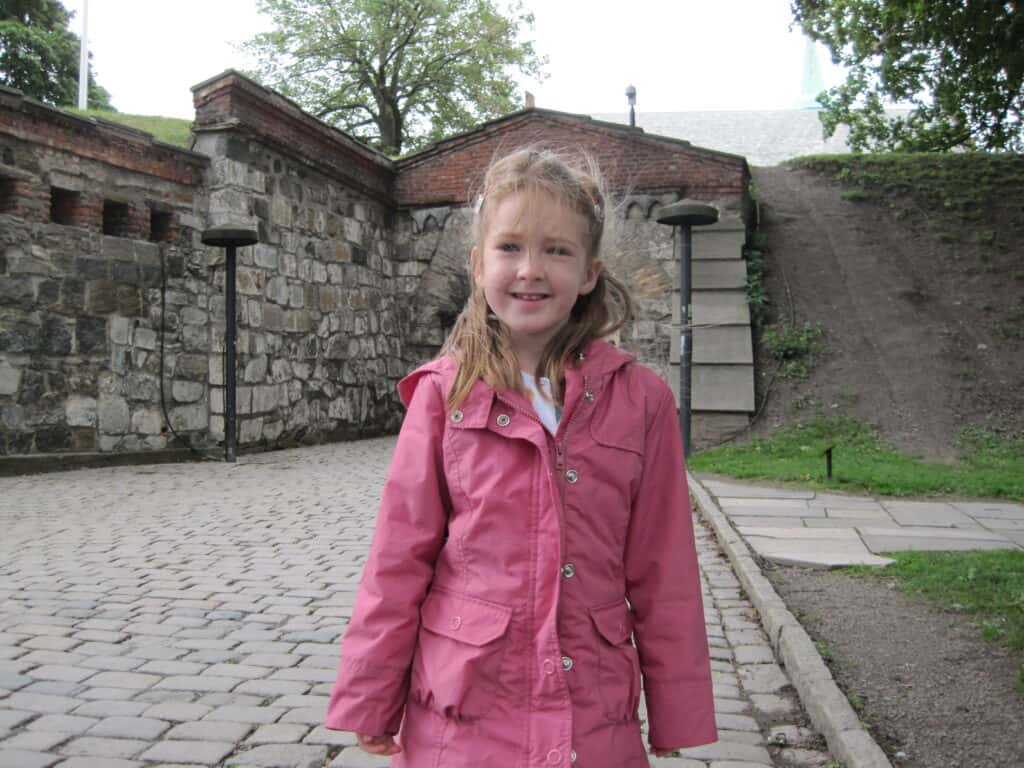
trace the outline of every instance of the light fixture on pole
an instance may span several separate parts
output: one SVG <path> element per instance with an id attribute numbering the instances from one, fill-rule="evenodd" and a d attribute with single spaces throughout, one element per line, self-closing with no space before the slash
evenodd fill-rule
<path id="1" fill-rule="evenodd" d="M 692 351 L 691 297 L 692 289 L 692 227 L 712 224 L 718 221 L 718 211 L 715 207 L 692 200 L 683 200 L 658 209 L 657 223 L 679 227 L 680 233 L 678 254 L 680 283 L 680 353 L 679 418 L 685 456 L 689 456 L 691 445 L 691 385 Z"/>
<path id="2" fill-rule="evenodd" d="M 80 39 L 79 76 L 78 99 L 78 109 L 83 110 L 88 109 L 88 75 L 89 71 L 88 50 L 88 10 L 89 0 L 83 0 L 82 13 L 82 31 Z"/>
<path id="3" fill-rule="evenodd" d="M 226 251 L 225 266 L 225 325 L 224 379 L 225 399 L 224 405 L 225 461 L 235 463 L 237 446 L 236 413 L 236 248 L 252 245 L 258 242 L 258 234 L 255 230 L 235 227 L 212 227 L 202 233 L 202 243 L 211 246 L 224 247 Z"/>
<path id="4" fill-rule="evenodd" d="M 629 85 L 627 88 L 625 93 L 627 97 L 630 108 L 629 119 L 629 123 L 630 127 L 635 127 L 635 112 L 636 96 L 637 90 L 633 85 Z"/>

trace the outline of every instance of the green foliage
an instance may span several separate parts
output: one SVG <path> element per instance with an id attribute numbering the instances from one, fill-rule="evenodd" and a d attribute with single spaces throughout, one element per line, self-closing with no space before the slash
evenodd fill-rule
<path id="1" fill-rule="evenodd" d="M 856 419 L 848 417 L 815 417 L 795 427 L 779 430 L 766 437 L 756 437 L 747 445 L 721 447 L 695 453 L 687 462 L 693 470 L 719 473 L 737 478 L 795 482 L 817 488 L 861 491 L 892 496 L 955 495 L 966 497 L 1024 499 L 1024 436 L 1002 435 L 980 430 L 966 430 L 960 441 L 961 462 L 954 464 L 930 463 L 896 451 L 882 442 L 876 430 Z M 833 481 L 827 481 L 823 451 L 833 445 Z"/>
<path id="2" fill-rule="evenodd" d="M 951 154 L 883 153 L 877 154 L 824 155 L 807 156 L 787 161 L 787 166 L 809 170 L 833 178 L 861 199 L 889 206 L 910 205 L 910 209 L 900 208 L 898 214 L 928 217 L 938 211 L 962 222 L 964 227 L 957 225 L 957 240 L 967 233 L 973 234 L 980 224 L 990 222 L 989 214 L 992 209 L 1000 209 L 1012 216 L 1020 216 L 1020 206 L 1016 205 L 1024 179 L 1024 156 L 1010 153 L 957 153 Z M 988 224 L 974 239 L 979 246 L 997 246 L 1002 233 L 993 231 Z"/>
<path id="3" fill-rule="evenodd" d="M 67 28 L 72 15 L 58 0 L 0 0 L 0 85 L 20 90 L 26 95 L 56 106 L 69 106 L 77 103 L 80 45 L 79 38 Z M 90 65 L 88 98 L 90 105 L 99 108 L 112 109 L 108 92 L 96 84 Z"/>
<path id="4" fill-rule="evenodd" d="M 516 109 L 516 84 L 511 75 L 515 71 L 539 77 L 543 61 L 536 56 L 532 43 L 519 41 L 520 29 L 532 27 L 533 17 L 516 1 L 504 15 L 493 0 L 260 0 L 259 11 L 271 15 L 275 30 L 258 35 L 244 46 L 261 60 L 254 76 L 291 98 L 313 114 L 394 156 Z"/>
<path id="5" fill-rule="evenodd" d="M 165 143 L 187 148 L 191 147 L 191 121 L 183 119 L 155 116 L 132 115 L 97 109 L 84 110 L 68 109 L 73 113 L 117 123 L 149 133 L 157 140 Z"/>
<path id="6" fill-rule="evenodd" d="M 821 118 L 826 135 L 831 136 L 840 124 L 850 125 L 850 145 L 854 150 L 939 152 L 953 149 L 1024 150 L 1024 124 L 1020 121 L 1024 99 L 1024 29 L 1016 2 L 968 2 L 953 0 L 791 0 L 794 19 L 810 37 L 826 44 L 834 61 L 847 67 L 847 81 L 819 95 Z M 908 115 L 894 119 L 884 113 L 887 104 L 893 101 L 913 105 Z"/>
<path id="7" fill-rule="evenodd" d="M 755 329 L 761 328 L 767 319 L 770 302 L 770 298 L 764 284 L 765 263 L 764 240 L 763 236 L 755 235 L 750 246 L 745 251 L 747 264 L 746 285 L 747 298 L 750 311 L 752 324 Z"/>
<path id="8" fill-rule="evenodd" d="M 909 594 L 921 596 L 933 604 L 946 610 L 969 614 L 979 619 L 979 630 L 985 639 L 997 642 L 1019 653 L 1024 653 L 1024 552 L 1009 550 L 981 550 L 961 552 L 904 552 L 888 554 L 896 560 L 894 564 L 883 570 L 860 567 L 849 569 L 854 573 L 865 577 L 894 579 L 901 590 Z M 1024 664 L 1018 672 L 1018 686 L 1024 678 Z"/>
<path id="9" fill-rule="evenodd" d="M 806 378 L 812 366 L 815 355 L 821 351 L 821 341 L 825 333 L 820 325 L 805 323 L 801 326 L 784 323 L 767 327 L 762 337 L 762 341 L 769 353 L 780 364 L 780 374 L 785 378 Z"/>

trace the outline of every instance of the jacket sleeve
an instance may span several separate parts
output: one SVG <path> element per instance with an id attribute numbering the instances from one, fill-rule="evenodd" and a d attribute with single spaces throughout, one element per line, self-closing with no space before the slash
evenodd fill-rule
<path id="1" fill-rule="evenodd" d="M 444 477 L 442 451 L 445 418 L 444 401 L 438 376 L 426 375 L 419 380 L 405 416 L 383 492 L 375 532 L 350 622 L 343 638 L 341 658 L 326 717 L 325 727 L 374 735 L 395 734 L 399 730 L 408 691 L 409 672 L 419 627 L 419 609 L 433 575 L 434 564 L 443 542 L 450 503 Z"/>
<path id="2" fill-rule="evenodd" d="M 677 413 L 671 391 L 659 380 L 660 397 L 654 395 L 654 418 L 647 426 L 641 482 L 635 496 L 625 552 L 626 593 L 634 613 L 635 637 L 643 672 L 651 746 L 661 749 L 673 749 L 709 743 L 717 740 L 709 656 L 691 513 Z"/>

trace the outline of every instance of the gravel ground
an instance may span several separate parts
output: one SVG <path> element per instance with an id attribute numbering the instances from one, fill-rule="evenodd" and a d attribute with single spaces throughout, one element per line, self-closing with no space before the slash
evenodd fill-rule
<path id="1" fill-rule="evenodd" d="M 939 610 L 897 591 L 889 580 L 854 577 L 842 572 L 779 567 L 764 570 L 790 609 L 798 617 L 829 661 L 837 681 L 894 764 L 903 768 L 1019 768 L 1024 765 L 1024 696 L 1014 688 L 1019 662 L 1007 652 L 981 638 L 977 628 L 964 616 Z"/>

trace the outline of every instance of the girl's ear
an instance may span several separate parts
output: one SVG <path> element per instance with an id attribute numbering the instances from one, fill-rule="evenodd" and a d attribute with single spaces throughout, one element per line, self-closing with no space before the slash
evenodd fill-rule
<path id="1" fill-rule="evenodd" d="M 603 269 L 603 263 L 599 260 L 595 260 L 587 269 L 586 275 L 579 292 L 580 295 L 586 295 L 592 292 Z"/>
<path id="2" fill-rule="evenodd" d="M 481 278 L 481 266 L 478 247 L 473 245 L 470 255 L 470 269 L 474 282 L 479 283 Z"/>

